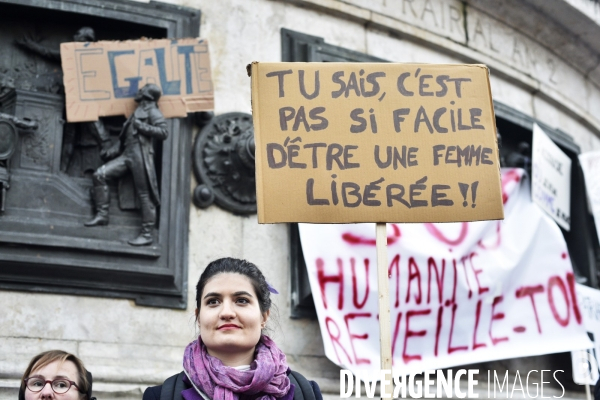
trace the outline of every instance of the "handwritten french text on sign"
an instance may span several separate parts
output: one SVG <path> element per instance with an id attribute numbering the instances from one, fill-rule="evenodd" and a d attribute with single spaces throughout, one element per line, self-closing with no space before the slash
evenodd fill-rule
<path id="1" fill-rule="evenodd" d="M 547 136 L 539 125 L 534 124 L 533 135 L 532 164 L 532 196 L 534 201 L 544 210 L 562 227 L 568 231 L 570 227 L 571 166 L 571 159 Z"/>
<path id="2" fill-rule="evenodd" d="M 594 218 L 597 232 L 600 232 L 600 151 L 589 152 L 578 155 L 584 174 L 587 194 Z"/>
<path id="3" fill-rule="evenodd" d="M 84 43 L 61 43 L 61 56 L 66 96 L 67 118 L 69 122 L 92 121 L 102 116 L 121 115 L 129 115 L 135 110 L 136 104 L 133 99 L 139 89 L 148 83 L 156 84 L 162 89 L 162 96 L 158 104 L 165 117 L 185 117 L 188 112 L 205 111 L 214 109 L 214 100 L 208 46 L 207 41 L 202 39 L 164 39 L 115 42 L 107 41 Z"/>
<path id="4" fill-rule="evenodd" d="M 585 328 L 593 342 L 593 348 L 585 350 L 581 350 L 572 352 L 573 378 L 575 383 L 583 385 L 595 385 L 599 377 L 599 371 L 598 358 L 600 354 L 600 291 L 577 283 L 576 290 Z"/>
<path id="5" fill-rule="evenodd" d="M 582 322 L 582 310 L 575 293 L 575 280 L 565 242 L 557 225 L 530 201 L 529 182 L 523 182 L 522 170 L 504 170 L 502 180 L 503 196 L 506 201 L 506 220 L 448 224 L 388 224 L 388 251 L 390 286 L 391 334 L 394 375 L 405 374 L 491 360 L 584 349 L 591 346 Z M 379 366 L 378 298 L 376 270 L 375 228 L 372 224 L 350 225 L 333 225 L 300 224 L 300 231 L 303 250 L 327 356 L 335 363 L 356 373 L 368 373 Z"/>
<path id="6" fill-rule="evenodd" d="M 253 63 L 251 67 L 253 116 L 255 131 L 258 216 L 260 223 L 295 222 L 325 223 L 467 221 L 503 218 L 494 116 L 486 67 L 481 65 L 432 65 L 344 63 Z"/>

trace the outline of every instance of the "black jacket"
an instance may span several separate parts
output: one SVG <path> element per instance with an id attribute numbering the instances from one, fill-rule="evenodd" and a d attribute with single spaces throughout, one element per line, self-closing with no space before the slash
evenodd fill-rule
<path id="1" fill-rule="evenodd" d="M 145 391 L 143 395 L 143 400 L 160 400 L 163 385 L 148 387 Z M 297 372 L 294 372 L 294 376 L 300 376 L 304 381 L 309 383 L 315 396 L 315 400 L 323 400 L 322 394 L 318 385 L 315 381 L 308 381 L 301 375 Z M 309 396 L 300 395 L 301 389 L 302 388 L 296 387 L 294 389 L 294 400 L 306 398 Z M 184 389 L 188 389 L 192 386 L 186 384 Z M 291 373 L 291 371 L 288 371 L 288 377 Z"/>

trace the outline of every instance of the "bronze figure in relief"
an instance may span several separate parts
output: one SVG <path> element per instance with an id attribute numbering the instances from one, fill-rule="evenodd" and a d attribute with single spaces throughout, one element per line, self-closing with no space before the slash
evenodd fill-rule
<path id="1" fill-rule="evenodd" d="M 150 245 L 153 241 L 156 219 L 156 208 L 160 203 L 160 198 L 154 160 L 154 140 L 165 140 L 168 135 L 165 118 L 157 107 L 157 102 L 162 94 L 160 88 L 154 84 L 147 84 L 138 91 L 135 100 L 138 104 L 135 111 L 125 122 L 119 136 L 119 140 L 111 147 L 101 152 L 102 158 L 111 160 L 97 169 L 93 175 L 93 195 L 96 213 L 93 219 L 85 223 L 85 226 L 107 225 L 109 221 L 109 204 L 110 200 L 107 180 L 123 177 L 128 172 L 132 173 L 134 186 L 140 203 L 142 218 L 142 228 L 138 237 L 127 242 L 131 245 L 136 246 Z"/>

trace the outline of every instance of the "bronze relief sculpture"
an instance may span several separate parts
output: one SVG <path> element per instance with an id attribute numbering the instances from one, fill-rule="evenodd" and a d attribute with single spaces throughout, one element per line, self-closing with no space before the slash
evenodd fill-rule
<path id="1" fill-rule="evenodd" d="M 10 187 L 10 160 L 16 149 L 19 133 L 24 133 L 29 134 L 38 128 L 38 122 L 30 120 L 18 118 L 10 114 L 0 113 L 0 212 L 4 212 L 7 192 Z"/>
<path id="2" fill-rule="evenodd" d="M 165 96 L 163 82 L 148 75 L 140 76 L 138 89 L 125 95 L 131 103 L 133 114 L 128 119 L 123 116 L 102 117 L 96 122 L 66 123 L 65 93 L 59 47 L 62 42 L 93 42 L 97 40 L 118 41 L 136 40 L 142 37 L 160 39 L 198 36 L 200 31 L 200 14 L 198 10 L 155 2 L 145 3 L 117 0 L 92 1 L 88 0 L 46 0 L 40 1 L 0 0 L 0 114 L 0 191 L 0 250 L 0 290 L 32 291 L 135 299 L 137 305 L 186 308 L 189 219 L 193 116 L 165 119 L 155 105 L 162 92 L 151 85 L 139 90 L 145 83 L 159 83 Z M 87 63 L 84 67 L 93 70 L 97 65 Z M 83 225 L 87 222 L 93 223 L 91 228 Z"/>
<path id="3" fill-rule="evenodd" d="M 124 124 L 117 142 L 109 148 L 101 152 L 102 157 L 110 161 L 96 169 L 93 175 L 93 196 L 96 212 L 95 217 L 84 224 L 89 227 L 107 225 L 109 221 L 109 212 L 110 198 L 107 180 L 119 178 L 130 172 L 133 177 L 133 182 L 140 204 L 142 216 L 142 228 L 138 237 L 127 242 L 132 246 L 143 246 L 152 244 L 154 231 L 156 223 L 156 208 L 160 203 L 160 198 L 154 160 L 154 140 L 165 140 L 168 135 L 165 119 L 156 104 L 162 94 L 160 88 L 154 84 L 147 84 L 138 91 L 135 100 L 138 104 L 135 111 Z"/>
<path id="4" fill-rule="evenodd" d="M 148 84 L 139 90 L 135 98 L 138 106 L 133 115 L 124 123 L 116 141 L 111 139 L 110 126 L 106 126 L 101 118 L 96 121 L 73 123 L 64 123 L 60 156 L 60 171 L 68 176 L 91 179 L 93 183 L 91 190 L 91 205 L 96 213 L 93 218 L 83 224 L 88 227 L 108 225 L 110 202 L 109 180 L 119 179 L 119 206 L 121 210 L 141 210 L 141 233 L 136 238 L 126 241 L 133 246 L 145 246 L 153 243 L 156 223 L 156 208 L 160 202 L 160 198 L 154 158 L 154 139 L 165 140 L 168 135 L 165 119 L 155 104 L 161 96 L 161 89 L 155 84 Z M 60 52 L 58 48 L 41 44 L 31 33 L 15 41 L 18 46 L 53 63 L 60 63 Z M 81 27 L 72 38 L 77 42 L 86 42 L 95 41 L 96 37 L 94 30 L 89 27 Z"/>
<path id="5" fill-rule="evenodd" d="M 63 132 L 60 167 L 60 171 L 74 177 L 89 177 L 103 163 L 99 153 L 111 145 L 110 136 L 101 119 L 96 121 L 76 123 L 64 123 Z M 61 64 L 59 48 L 42 44 L 39 39 L 35 39 L 33 34 L 27 34 L 14 42 L 20 47 L 27 51 L 43 58 L 54 64 Z M 73 42 L 92 42 L 96 40 L 95 30 L 90 27 L 81 27 L 73 36 Z M 65 91 L 61 84 L 60 92 Z"/>

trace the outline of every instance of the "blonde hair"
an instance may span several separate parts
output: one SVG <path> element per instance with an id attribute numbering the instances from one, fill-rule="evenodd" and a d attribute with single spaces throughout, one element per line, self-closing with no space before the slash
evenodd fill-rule
<path id="1" fill-rule="evenodd" d="M 75 365 L 78 372 L 78 376 L 76 379 L 77 387 L 80 393 L 86 397 L 88 392 L 90 383 L 87 378 L 87 372 L 81 360 L 76 356 L 61 350 L 51 350 L 49 351 L 43 352 L 33 357 L 23 375 L 21 382 L 21 390 L 25 392 L 25 380 L 31 373 L 33 371 L 37 370 L 57 361 L 62 364 L 66 361 L 71 361 Z"/>

